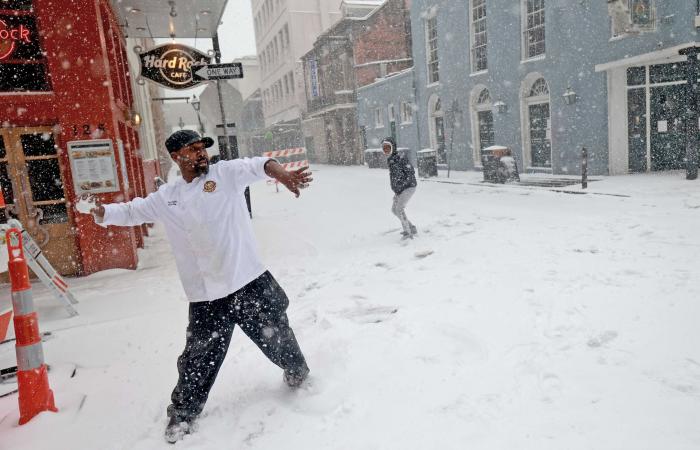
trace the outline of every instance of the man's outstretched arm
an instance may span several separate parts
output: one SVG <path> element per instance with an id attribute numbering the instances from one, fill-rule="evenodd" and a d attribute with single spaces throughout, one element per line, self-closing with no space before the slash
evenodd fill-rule
<path id="1" fill-rule="evenodd" d="M 305 167 L 292 171 L 286 171 L 277 161 L 270 159 L 265 163 L 264 168 L 265 172 L 269 177 L 273 178 L 282 184 L 298 198 L 300 194 L 300 190 L 308 187 L 313 178 L 311 177 L 312 173 L 307 171 L 309 167 Z"/>
<path id="2" fill-rule="evenodd" d="M 96 223 L 104 226 L 108 225 L 131 226 L 154 222 L 157 220 L 157 212 L 154 203 L 154 193 L 145 198 L 136 198 L 129 202 L 103 205 L 97 197 L 93 197 L 94 205 L 90 212 L 94 218 Z"/>

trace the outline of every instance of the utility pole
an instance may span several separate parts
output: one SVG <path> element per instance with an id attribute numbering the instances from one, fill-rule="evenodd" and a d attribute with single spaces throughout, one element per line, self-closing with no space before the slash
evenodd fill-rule
<path id="1" fill-rule="evenodd" d="M 698 168 L 699 160 L 698 155 L 699 139 L 698 135 L 699 129 L 699 119 L 698 102 L 700 99 L 700 88 L 698 84 L 699 70 L 698 55 L 700 52 L 700 47 L 694 46 L 683 49 L 678 52 L 682 55 L 687 56 L 686 73 L 687 84 L 685 124 L 686 144 L 686 179 L 691 180 L 697 179 L 698 175 Z"/>
<path id="2" fill-rule="evenodd" d="M 224 102 L 221 87 L 222 80 L 217 79 L 216 82 L 217 91 L 221 114 L 221 124 L 223 125 L 223 129 L 225 141 L 224 148 L 224 153 L 220 156 L 225 160 L 229 160 L 237 158 L 239 156 L 233 154 L 230 141 L 228 127 L 228 123 L 226 119 Z M 217 64 L 221 64 L 221 54 L 218 36 L 218 30 L 212 38 L 215 60 Z M 246 187 L 244 194 L 250 217 L 252 218 L 252 208 L 249 187 Z"/>
<path id="3" fill-rule="evenodd" d="M 224 124 L 223 130 L 224 132 L 225 142 L 223 150 L 222 159 L 227 160 L 233 159 L 230 148 L 230 141 L 227 127 L 224 125 L 227 124 L 221 84 L 221 80 L 216 79 L 216 85 L 219 103 L 221 115 L 221 123 Z M 221 54 L 218 36 L 218 32 L 216 32 L 212 38 L 215 60 L 217 64 L 221 64 Z"/>

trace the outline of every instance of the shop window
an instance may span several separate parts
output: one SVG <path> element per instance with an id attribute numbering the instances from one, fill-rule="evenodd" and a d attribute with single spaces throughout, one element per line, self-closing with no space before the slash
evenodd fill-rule
<path id="1" fill-rule="evenodd" d="M 34 201 L 38 202 L 56 200 L 61 200 L 64 196 L 64 192 L 60 174 L 60 170 L 58 160 L 53 159 L 26 160 L 27 170 L 31 183 L 32 192 Z"/>
<path id="2" fill-rule="evenodd" d="M 675 82 L 681 81 L 685 82 L 687 78 L 686 73 L 686 62 L 679 62 L 677 63 L 673 63 L 650 66 L 649 77 L 650 75 L 650 84 L 660 83 Z"/>
<path id="3" fill-rule="evenodd" d="M 27 91 L 51 91 L 46 60 L 41 47 L 39 34 L 32 7 L 32 2 L 28 0 L 21 1 L 17 0 L 3 1 L 0 9 L 6 14 L 0 14 L 0 39 L 2 43 L 0 47 L 0 91 L 4 92 Z"/>
<path id="4" fill-rule="evenodd" d="M 628 86 L 632 86 L 645 85 L 646 83 L 646 67 L 633 67 L 627 69 L 627 82 Z"/>
<path id="5" fill-rule="evenodd" d="M 25 134 L 21 136 L 22 147 L 26 157 L 49 156 L 56 155 L 56 150 L 53 138 L 50 134 Z"/>
<path id="6" fill-rule="evenodd" d="M 30 11 L 33 9 L 32 0 L 0 0 L 0 9 L 6 10 L 25 11 Z"/>

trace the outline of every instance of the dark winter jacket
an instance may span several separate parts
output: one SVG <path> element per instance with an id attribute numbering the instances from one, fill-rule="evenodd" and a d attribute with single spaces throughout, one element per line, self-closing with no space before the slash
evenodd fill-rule
<path id="1" fill-rule="evenodd" d="M 388 166 L 390 174 L 390 182 L 392 191 L 397 195 L 409 188 L 413 188 L 417 186 L 414 168 L 406 156 L 399 155 L 394 145 L 394 150 L 388 158 Z"/>

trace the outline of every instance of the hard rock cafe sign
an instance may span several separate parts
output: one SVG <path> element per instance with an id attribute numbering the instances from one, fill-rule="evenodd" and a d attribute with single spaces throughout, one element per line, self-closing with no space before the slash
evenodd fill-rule
<path id="1" fill-rule="evenodd" d="M 4 20 L 0 19 L 0 61 L 1 61 L 11 58 L 16 49 L 16 47 L 22 43 L 26 43 L 28 44 L 32 42 L 30 35 L 30 29 L 25 26 L 26 25 L 21 24 L 17 26 L 9 26 Z"/>
<path id="2" fill-rule="evenodd" d="M 199 84 L 202 80 L 194 80 L 192 67 L 210 64 L 211 59 L 209 55 L 191 47 L 175 43 L 158 46 L 143 53 L 138 46 L 135 50 L 138 54 L 141 67 L 140 73 L 141 77 L 171 89 L 186 89 L 191 88 Z"/>

